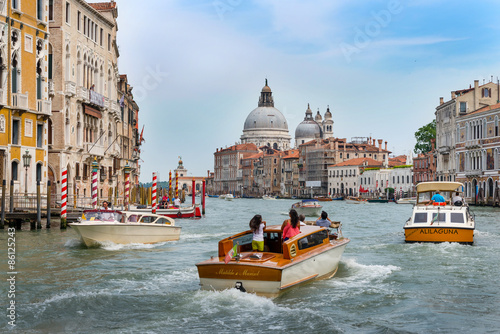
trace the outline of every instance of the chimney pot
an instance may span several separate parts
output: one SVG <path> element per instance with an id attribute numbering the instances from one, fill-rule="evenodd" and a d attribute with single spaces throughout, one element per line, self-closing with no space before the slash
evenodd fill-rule
<path id="1" fill-rule="evenodd" d="M 387 141 L 385 141 L 385 149 L 387 152 Z"/>
<path id="2" fill-rule="evenodd" d="M 442 97 L 440 97 L 440 104 L 441 106 L 444 102 L 444 98 Z"/>

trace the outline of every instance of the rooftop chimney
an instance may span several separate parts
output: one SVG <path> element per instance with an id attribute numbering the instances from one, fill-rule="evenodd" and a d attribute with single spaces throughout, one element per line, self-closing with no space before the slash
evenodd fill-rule
<path id="1" fill-rule="evenodd" d="M 379 149 L 379 153 L 382 149 L 382 147 L 381 147 L 383 140 L 382 139 L 378 139 Z"/>
<path id="2" fill-rule="evenodd" d="M 451 99 L 455 99 L 456 97 L 456 95 L 455 91 L 452 91 L 451 94 Z"/>
<path id="3" fill-rule="evenodd" d="M 385 141 L 385 149 L 387 152 L 387 141 Z"/>
<path id="4" fill-rule="evenodd" d="M 444 98 L 442 97 L 440 97 L 440 104 L 441 106 L 444 102 Z"/>

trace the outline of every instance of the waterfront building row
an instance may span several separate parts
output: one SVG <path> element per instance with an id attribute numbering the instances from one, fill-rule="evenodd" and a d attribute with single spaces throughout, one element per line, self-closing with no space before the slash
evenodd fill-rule
<path id="1" fill-rule="evenodd" d="M 436 148 L 433 153 L 436 158 L 436 179 L 440 181 L 452 180 L 463 183 L 465 196 L 469 202 L 480 204 L 498 204 L 500 200 L 500 133 L 499 129 L 500 107 L 500 91 L 498 83 L 490 82 L 479 85 L 479 80 L 474 80 L 474 86 L 467 89 L 452 92 L 450 101 L 445 102 L 440 97 L 440 104 L 436 109 Z"/>
<path id="2" fill-rule="evenodd" d="M 0 116 L 0 154 L 2 158 L 1 172 L 4 179 L 14 181 L 14 193 L 35 193 L 36 181 L 40 181 L 42 193 L 46 191 L 47 181 L 51 181 L 53 193 L 61 193 L 61 176 L 63 168 L 67 170 L 68 194 L 82 197 L 90 197 L 92 164 L 95 160 L 98 164 L 99 197 L 124 196 L 125 166 L 130 167 L 132 184 L 138 183 L 141 140 L 138 128 L 138 117 L 139 107 L 133 98 L 132 89 L 126 75 L 120 75 L 118 69 L 117 23 L 118 9 L 115 2 L 89 3 L 79 0 L 8 1 L 2 10 L 3 34 L 0 49 L 3 68 L 9 69 L 1 72 L 0 101 L 3 107 Z"/>

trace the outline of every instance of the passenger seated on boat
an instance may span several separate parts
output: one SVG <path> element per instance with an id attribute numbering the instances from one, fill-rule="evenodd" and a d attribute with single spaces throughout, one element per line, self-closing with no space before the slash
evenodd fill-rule
<path id="1" fill-rule="evenodd" d="M 284 221 L 282 225 L 283 235 L 283 241 L 285 241 L 291 238 L 300 233 L 300 231 L 299 218 L 296 210 L 295 209 L 291 209 L 289 213 L 290 219 Z"/>
<path id="2" fill-rule="evenodd" d="M 300 226 L 306 226 L 307 224 L 305 222 L 305 216 L 304 214 L 300 214 L 299 217 L 299 222 Z"/>
<path id="3" fill-rule="evenodd" d="M 454 206 L 462 206 L 464 202 L 462 197 L 460 196 L 459 192 L 456 192 L 455 196 L 452 198 L 452 202 Z"/>
<path id="4" fill-rule="evenodd" d="M 331 224 L 331 220 L 328 218 L 328 214 L 324 211 L 322 211 L 321 216 L 316 220 L 315 224 L 318 226 L 326 227 L 329 228 Z"/>

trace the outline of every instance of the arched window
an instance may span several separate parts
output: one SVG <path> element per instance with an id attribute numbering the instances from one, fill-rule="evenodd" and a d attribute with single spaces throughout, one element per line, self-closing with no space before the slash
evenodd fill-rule
<path id="1" fill-rule="evenodd" d="M 42 179 L 42 165 L 41 163 L 37 163 L 36 168 L 36 179 L 37 181 L 41 181 Z"/>
<path id="2" fill-rule="evenodd" d="M 495 125 L 494 136 L 499 136 L 499 121 L 498 116 L 495 116 Z"/>
<path id="3" fill-rule="evenodd" d="M 19 72 L 18 65 L 19 65 L 18 61 L 18 57 L 17 53 L 13 55 L 12 62 L 12 79 L 11 77 L 12 83 L 11 92 L 14 93 L 18 93 L 19 89 L 18 84 L 19 79 L 19 75 L 18 70 Z"/>
<path id="4" fill-rule="evenodd" d="M 487 123 L 486 119 L 483 119 L 483 124 L 482 131 L 483 129 L 482 138 L 487 138 Z"/>

